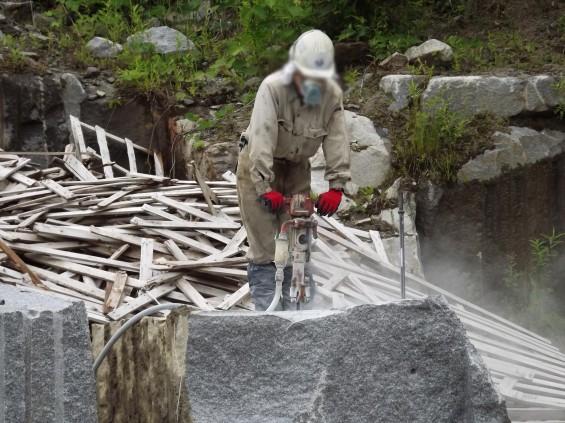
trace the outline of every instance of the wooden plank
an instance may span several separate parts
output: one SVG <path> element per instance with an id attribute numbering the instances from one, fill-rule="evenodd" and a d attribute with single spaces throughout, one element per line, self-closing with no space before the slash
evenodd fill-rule
<path id="1" fill-rule="evenodd" d="M 164 170 L 163 161 L 162 157 L 161 152 L 155 151 L 153 154 L 155 171 L 155 175 L 160 177 L 164 176 Z"/>
<path id="2" fill-rule="evenodd" d="M 115 282 L 115 273 L 103 270 L 99 268 L 80 264 L 78 263 L 56 259 L 49 256 L 33 256 L 34 261 L 62 269 L 68 270 L 72 272 L 93 277 L 93 278 L 100 279 L 110 282 Z M 128 276 L 126 283 L 127 286 L 138 289 L 143 287 L 144 283 L 135 278 Z"/>
<path id="3" fill-rule="evenodd" d="M 11 243 L 10 247 L 16 250 L 34 253 L 39 253 L 64 258 L 71 259 L 79 262 L 93 264 L 102 264 L 110 267 L 114 267 L 125 270 L 134 271 L 138 271 L 138 267 L 131 263 L 116 260 L 112 260 L 86 254 L 77 253 L 49 248 L 36 247 L 35 245 L 29 245 L 18 243 Z"/>
<path id="4" fill-rule="evenodd" d="M 152 263 L 153 265 L 153 239 L 149 238 L 142 238 L 141 243 L 141 257 L 140 262 L 139 277 L 140 281 L 147 281 L 153 277 Z"/>
<path id="5" fill-rule="evenodd" d="M 6 179 L 15 173 L 24 166 L 31 161 L 30 159 L 26 158 L 21 158 L 13 165 L 15 166 L 7 167 L 3 165 L 0 165 L 0 181 L 2 181 Z"/>
<path id="6" fill-rule="evenodd" d="M 97 210 L 105 208 L 116 201 L 131 193 L 131 191 L 129 190 L 121 190 L 116 192 L 109 197 L 101 201 L 95 205 L 88 207 L 92 210 Z"/>
<path id="7" fill-rule="evenodd" d="M 190 260 L 176 261 L 158 261 L 157 264 L 153 265 L 153 269 L 158 270 L 169 270 L 192 269 L 210 267 L 222 267 L 246 263 L 249 261 L 245 257 L 227 258 L 212 258 L 208 257 L 197 261 Z"/>
<path id="8" fill-rule="evenodd" d="M 96 124 L 95 129 L 98 144 L 100 151 L 100 155 L 102 158 L 103 171 L 106 179 L 113 179 L 114 177 L 113 171 L 110 165 L 112 161 L 110 155 L 106 139 L 106 131 L 102 128 Z"/>
<path id="9" fill-rule="evenodd" d="M 133 143 L 130 139 L 126 138 L 124 138 L 125 144 L 126 146 L 129 165 L 129 169 L 130 173 L 136 173 L 137 171 L 136 158 Z"/>
<path id="10" fill-rule="evenodd" d="M 247 234 L 246 230 L 244 226 L 242 226 L 236 234 L 226 245 L 223 250 L 226 251 L 235 248 L 239 248 L 243 242 L 247 239 Z"/>
<path id="11" fill-rule="evenodd" d="M 9 179 L 17 182 L 26 186 L 26 187 L 30 187 L 36 184 L 37 180 L 29 178 L 21 172 L 16 172 L 9 177 Z"/>
<path id="12" fill-rule="evenodd" d="M 250 296 L 250 290 L 248 282 L 240 288 L 235 293 L 226 295 L 226 297 L 223 302 L 219 304 L 216 308 L 222 310 L 229 310 L 240 302 L 244 300 L 245 298 Z"/>
<path id="13" fill-rule="evenodd" d="M 128 276 L 126 272 L 122 271 L 118 271 L 116 274 L 116 278 L 113 283 L 112 288 L 110 294 L 104 304 L 105 308 L 108 309 L 108 312 L 117 308 L 121 304 L 125 286 Z"/>
<path id="14" fill-rule="evenodd" d="M 64 163 L 66 168 L 74 175 L 79 179 L 83 181 L 96 181 L 97 179 L 76 157 L 68 155 L 70 156 L 66 156 Z"/>
<path id="15" fill-rule="evenodd" d="M 381 261 L 385 262 L 390 264 L 390 262 L 387 255 L 379 232 L 371 230 L 369 233 L 374 247 L 378 257 Z"/>
<path id="16" fill-rule="evenodd" d="M 181 278 L 176 281 L 176 284 L 180 291 L 185 295 L 196 305 L 200 308 L 204 310 L 212 310 L 214 309 L 194 287 L 190 283 L 186 278 Z M 173 240 L 165 240 L 165 245 L 170 251 L 173 256 L 176 260 L 189 260 L 178 246 Z"/>
<path id="17" fill-rule="evenodd" d="M 118 320 L 148 304 L 176 289 L 176 285 L 172 283 L 168 283 L 166 284 L 160 285 L 141 295 L 129 302 L 117 308 L 107 315 L 111 320 Z"/>
<path id="18" fill-rule="evenodd" d="M 78 292 L 80 293 L 103 301 L 105 297 L 105 294 L 103 290 L 90 286 L 78 281 L 47 270 L 45 269 L 30 265 L 30 268 L 39 276 L 53 283 Z"/>
<path id="19" fill-rule="evenodd" d="M 31 225 L 35 223 L 37 219 L 39 219 L 44 213 L 45 215 L 45 211 L 40 211 L 31 215 L 27 218 L 17 225 L 18 229 L 18 230 L 26 228 Z"/>
<path id="20" fill-rule="evenodd" d="M 117 231 L 114 229 L 108 229 L 92 226 L 90 228 L 90 232 L 101 236 L 104 238 L 108 238 L 116 240 L 122 242 L 135 245 L 142 247 L 142 243 L 144 238 L 137 236 L 131 235 Z M 154 242 L 153 247 L 154 250 L 163 253 L 168 254 L 169 250 L 160 242 Z"/>
<path id="21" fill-rule="evenodd" d="M 217 213 L 214 204 L 219 204 L 218 198 L 214 192 L 210 188 L 202 177 L 194 161 L 191 161 L 192 169 L 196 180 L 202 191 L 202 196 L 203 194 L 205 200 L 212 215 L 216 215 Z"/>
<path id="22" fill-rule="evenodd" d="M 79 158 L 81 158 L 82 154 L 86 153 L 86 146 L 81 126 L 80 122 L 78 118 L 72 115 L 70 115 L 71 132 L 76 151 Z"/>
<path id="23" fill-rule="evenodd" d="M 8 256 L 9 260 L 13 262 L 22 272 L 28 275 L 32 283 L 40 288 L 48 289 L 42 282 L 36 274 L 31 269 L 12 249 L 4 240 L 0 239 L 0 249 Z"/>
<path id="24" fill-rule="evenodd" d="M 200 219 L 212 222 L 219 222 L 224 221 L 215 216 L 190 206 L 190 205 L 171 199 L 162 194 L 156 193 L 151 198 L 158 202 L 189 214 Z"/>
<path id="25" fill-rule="evenodd" d="M 176 221 L 170 221 L 148 220 L 137 217 L 133 217 L 129 222 L 133 224 L 142 227 L 151 228 L 174 229 L 239 229 L 241 225 L 236 222 L 231 223 L 229 222 L 202 222 L 182 221 L 184 222 Z"/>
<path id="26" fill-rule="evenodd" d="M 62 186 L 55 181 L 50 179 L 44 179 L 40 181 L 40 184 L 48 189 L 55 194 L 56 194 L 65 200 L 69 200 L 74 198 L 75 194 L 66 188 Z"/>
<path id="27" fill-rule="evenodd" d="M 112 134 L 108 133 L 107 136 L 108 139 L 119 142 L 120 143 L 125 144 L 125 140 L 124 139 Z M 134 143 L 132 143 L 134 149 L 147 153 L 151 152 L 146 148 Z M 79 121 L 81 126 L 90 130 L 95 131 L 94 127 L 83 122 Z"/>
<path id="28" fill-rule="evenodd" d="M 192 239 L 177 233 L 173 231 L 158 229 L 152 229 L 151 232 L 157 234 L 175 241 L 176 242 L 207 254 L 215 254 L 221 252 L 215 248 L 210 247 L 204 244 Z"/>

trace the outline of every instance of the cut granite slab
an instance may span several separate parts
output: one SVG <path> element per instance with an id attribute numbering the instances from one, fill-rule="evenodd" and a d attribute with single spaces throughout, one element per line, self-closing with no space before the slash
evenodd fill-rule
<path id="1" fill-rule="evenodd" d="M 86 423 L 97 422 L 96 395 L 92 365 L 92 355 L 88 322 L 85 308 L 83 302 L 69 302 L 21 288 L 0 284 L 0 422 L 50 423 L 75 422 Z"/>
<path id="2" fill-rule="evenodd" d="M 186 383 L 193 422 L 277 422 L 309 423 L 377 422 L 448 423 L 509 422 L 503 399 L 493 383 L 485 364 L 467 338 L 463 325 L 441 297 L 430 297 L 422 300 L 411 300 L 378 305 L 364 305 L 340 312 L 218 313 L 201 313 L 190 316 L 186 364 Z"/>

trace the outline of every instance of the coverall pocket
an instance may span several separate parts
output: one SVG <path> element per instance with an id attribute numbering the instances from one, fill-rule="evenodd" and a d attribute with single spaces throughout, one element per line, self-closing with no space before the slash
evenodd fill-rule
<path id="1" fill-rule="evenodd" d="M 315 128 L 305 127 L 303 133 L 303 138 L 302 155 L 306 157 L 310 157 L 316 154 L 324 138 L 328 134 L 328 130 L 324 128 Z"/>
<path id="2" fill-rule="evenodd" d="M 293 138 L 294 137 L 293 132 L 294 126 L 292 122 L 284 119 L 278 119 L 278 137 L 276 147 L 274 153 L 274 157 L 286 158 L 288 154 L 292 149 L 294 145 Z"/>

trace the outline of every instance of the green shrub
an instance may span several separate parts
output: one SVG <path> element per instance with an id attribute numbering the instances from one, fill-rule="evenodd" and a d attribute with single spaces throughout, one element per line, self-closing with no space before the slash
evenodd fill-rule
<path id="1" fill-rule="evenodd" d="M 469 132 L 470 119 L 450 110 L 447 103 L 440 95 L 421 104 L 418 98 L 414 98 L 406 126 L 405 136 L 395 142 L 395 146 L 399 164 L 403 174 L 417 179 L 422 176 L 443 181 L 451 181 L 455 179 L 458 165 L 460 161 L 458 144 Z M 417 92 L 414 85 L 412 91 Z"/>

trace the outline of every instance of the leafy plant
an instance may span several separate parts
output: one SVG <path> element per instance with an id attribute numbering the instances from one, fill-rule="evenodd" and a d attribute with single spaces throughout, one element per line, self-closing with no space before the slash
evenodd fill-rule
<path id="1" fill-rule="evenodd" d="M 419 99 L 414 99 L 406 126 L 406 136 L 396 144 L 397 156 L 403 173 L 416 179 L 420 176 L 435 177 L 443 181 L 451 181 L 455 179 L 458 160 L 457 144 L 467 135 L 470 119 L 450 110 L 448 104 L 440 95 L 424 102 L 420 105 Z"/>
<path id="2" fill-rule="evenodd" d="M 558 257 L 558 246 L 562 244 L 565 237 L 565 233 L 557 233 L 554 228 L 551 234 L 530 240 L 530 262 L 521 268 L 515 255 L 509 255 L 504 282 L 507 292 L 502 302 L 506 313 L 514 317 L 522 324 L 543 334 L 549 335 L 557 331 L 561 332 L 565 327 L 565 320 L 557 314 L 552 305 L 552 295 L 555 288 L 552 272 L 552 264 Z M 559 323 L 556 328 L 555 322 Z"/>

